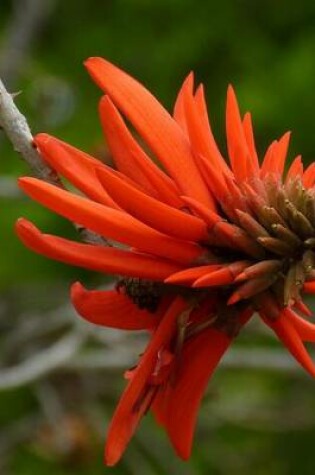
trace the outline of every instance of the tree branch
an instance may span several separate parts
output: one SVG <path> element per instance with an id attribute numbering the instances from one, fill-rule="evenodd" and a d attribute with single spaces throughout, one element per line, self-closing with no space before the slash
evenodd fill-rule
<path id="1" fill-rule="evenodd" d="M 36 176 L 59 187 L 62 186 L 61 182 L 55 171 L 44 162 L 33 144 L 33 137 L 29 127 L 25 118 L 19 111 L 14 102 L 12 95 L 8 93 L 2 81 L 0 79 L 0 118 L 1 126 L 13 145 L 15 151 L 21 154 L 22 158 L 28 163 Z"/>
<path id="2" fill-rule="evenodd" d="M 131 344 L 126 337 L 124 345 L 119 345 L 114 349 L 104 347 L 103 349 L 86 352 L 81 351 L 85 339 L 81 333 L 74 331 L 61 339 L 49 348 L 37 353 L 22 363 L 11 368 L 0 370 L 0 390 L 14 389 L 33 382 L 48 375 L 55 370 L 62 371 L 62 370 L 78 372 L 87 371 L 122 371 L 129 367 L 135 357 L 141 350 L 140 340 Z M 234 348 L 229 351 L 220 364 L 220 368 L 227 369 L 234 369 L 257 370 L 298 375 L 303 375 L 297 363 L 288 355 L 279 350 Z"/>
<path id="3" fill-rule="evenodd" d="M 25 117 L 21 113 L 15 104 L 12 95 L 6 89 L 0 78 L 0 123 L 2 128 L 10 140 L 14 148 L 29 165 L 37 177 L 58 187 L 64 188 L 62 182 L 57 174 L 42 158 L 33 143 L 33 137 Z M 86 229 L 79 225 L 74 224 L 81 237 L 82 241 L 100 245 L 110 245 L 105 239 L 91 231 Z"/>
<path id="4" fill-rule="evenodd" d="M 46 376 L 56 369 L 61 367 L 73 356 L 77 353 L 84 340 L 82 332 L 74 331 L 63 337 L 49 348 L 36 353 L 35 355 L 29 358 L 22 363 L 10 368 L 4 369 L 0 372 L 0 390 L 15 389 L 35 381 L 44 376 Z"/>

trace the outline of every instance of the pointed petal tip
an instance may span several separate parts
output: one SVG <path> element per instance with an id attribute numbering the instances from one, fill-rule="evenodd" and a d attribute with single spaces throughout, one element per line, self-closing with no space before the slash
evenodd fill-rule
<path id="1" fill-rule="evenodd" d="M 236 283 L 246 280 L 247 277 L 245 272 L 241 272 L 240 274 L 235 277 L 234 282 Z"/>
<path id="2" fill-rule="evenodd" d="M 200 83 L 197 87 L 196 89 L 195 96 L 202 95 L 204 95 L 205 89 L 204 84 L 202 83 Z"/>
<path id="3" fill-rule="evenodd" d="M 175 279 L 173 275 L 172 275 L 170 276 L 165 279 L 164 278 L 164 283 L 168 284 L 172 284 L 177 282 L 176 276 Z"/>
<path id="4" fill-rule="evenodd" d="M 194 75 L 194 71 L 190 71 L 186 77 L 183 83 L 183 87 L 185 87 L 185 86 L 192 90 L 193 90 L 194 84 L 194 79 L 195 81 Z"/>
<path id="5" fill-rule="evenodd" d="M 122 454 L 116 450 L 112 450 L 106 446 L 105 448 L 104 457 L 104 464 L 109 467 L 112 467 L 117 464 L 120 459 Z"/>
<path id="6" fill-rule="evenodd" d="M 83 63 L 86 69 L 91 77 L 96 83 L 100 88 L 100 72 L 103 77 L 105 75 L 107 70 L 104 68 L 107 68 L 120 69 L 116 66 L 115 66 L 110 62 L 101 57 L 88 57 Z"/>
<path id="7" fill-rule="evenodd" d="M 30 183 L 35 179 L 32 177 L 27 176 L 23 176 L 18 178 L 18 182 L 19 186 L 21 183 L 22 185 L 25 184 Z"/>
<path id="8" fill-rule="evenodd" d="M 20 238 L 24 236 L 28 233 L 30 233 L 34 235 L 36 232 L 38 235 L 39 231 L 38 228 L 31 222 L 26 219 L 26 218 L 22 217 L 18 218 L 15 224 L 15 230 Z"/>
<path id="9" fill-rule="evenodd" d="M 190 445 L 189 447 L 177 445 L 174 442 L 173 444 L 174 448 L 178 457 L 184 461 L 188 461 L 190 459 L 192 450 L 192 446 Z"/>
<path id="10" fill-rule="evenodd" d="M 86 290 L 83 286 L 79 281 L 77 281 L 73 283 L 70 288 L 70 295 L 71 301 L 72 301 L 77 298 L 78 295 L 83 295 Z"/>
<path id="11" fill-rule="evenodd" d="M 88 68 L 88 67 L 101 61 L 106 61 L 103 58 L 99 57 L 90 57 L 83 61 L 84 66 Z"/>
<path id="12" fill-rule="evenodd" d="M 18 178 L 17 183 L 20 189 L 27 194 L 28 194 L 27 191 L 29 188 L 30 185 L 32 187 L 33 184 L 37 182 L 38 182 L 42 181 L 38 179 L 33 177 L 25 176 L 23 176 Z"/>
<path id="13" fill-rule="evenodd" d="M 18 228 L 23 227 L 24 223 L 25 223 L 29 222 L 23 217 L 19 217 L 16 222 L 15 224 L 16 228 L 17 226 Z"/>
<path id="14" fill-rule="evenodd" d="M 33 141 L 37 146 L 42 144 L 46 144 L 50 141 L 54 139 L 55 138 L 46 133 L 39 133 L 35 135 Z"/>
<path id="15" fill-rule="evenodd" d="M 227 304 L 228 305 L 232 305 L 238 302 L 241 298 L 241 296 L 236 292 L 232 294 L 232 296 L 228 299 Z"/>
<path id="16" fill-rule="evenodd" d="M 235 92 L 233 85 L 230 83 L 229 82 L 227 89 L 227 94 L 229 98 L 229 96 L 231 97 L 236 95 Z"/>
<path id="17" fill-rule="evenodd" d="M 107 107 L 109 106 L 114 107 L 114 105 L 108 94 L 105 94 L 100 98 L 99 103 L 99 108 L 103 107 Z"/>
<path id="18" fill-rule="evenodd" d="M 15 224 L 15 231 L 18 237 L 22 242 L 25 246 L 33 251 L 37 252 L 37 245 L 39 241 L 41 241 L 42 234 L 40 231 L 33 223 L 22 217 L 17 220 Z"/>

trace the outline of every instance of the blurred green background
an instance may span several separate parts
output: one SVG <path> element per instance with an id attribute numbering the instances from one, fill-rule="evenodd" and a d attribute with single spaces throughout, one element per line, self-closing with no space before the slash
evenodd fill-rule
<path id="1" fill-rule="evenodd" d="M 82 62 L 87 56 L 104 56 L 142 81 L 170 110 L 182 81 L 190 70 L 194 70 L 197 80 L 205 84 L 213 127 L 221 147 L 225 152 L 224 125 L 225 94 L 228 83 L 235 85 L 242 111 L 252 111 L 258 147 L 261 155 L 270 142 L 288 130 L 293 132 L 290 157 L 302 152 L 305 163 L 313 161 L 315 88 L 315 2 L 311 0 L 290 1 L 280 0 L 223 0 L 219 2 L 186 0 L 0 0 L 0 74 L 11 92 L 21 92 L 15 101 L 28 119 L 34 132 L 46 131 L 99 156 L 106 155 L 97 113 L 97 103 L 100 93 L 86 74 Z M 315 438 L 315 383 L 292 365 L 276 368 L 250 369 L 245 361 L 243 367 L 231 368 L 227 365 L 217 372 L 200 415 L 192 460 L 186 464 L 179 462 L 168 446 L 165 435 L 153 426 L 150 418 L 144 421 L 126 456 L 117 468 L 109 469 L 102 466 L 102 445 L 108 420 L 123 384 L 120 373 L 102 370 L 86 372 L 58 371 L 32 384 L 0 391 L 0 473 L 17 475 L 58 474 L 168 474 L 172 475 L 217 474 L 314 474 L 315 464 L 312 455 Z M 52 343 L 68 329 L 69 319 L 38 337 L 29 328 L 34 313 L 38 316 L 35 327 L 44 327 L 55 309 L 64 308 L 70 283 L 79 279 L 89 285 L 105 283 L 104 277 L 46 260 L 29 252 L 15 238 L 13 228 L 16 218 L 22 215 L 34 220 L 42 230 L 74 237 L 74 232 L 69 223 L 30 202 L 18 193 L 15 183 L 16 176 L 30 173 L 5 137 L 0 136 L 0 189 L 2 250 L 0 260 L 0 356 L 3 367 L 21 363 L 39 349 Z M 249 350 L 251 362 L 255 362 L 257 351 L 277 350 L 278 346 L 266 333 L 254 325 L 238 342 L 238 348 Z M 23 335 L 15 336 L 21 327 Z"/>

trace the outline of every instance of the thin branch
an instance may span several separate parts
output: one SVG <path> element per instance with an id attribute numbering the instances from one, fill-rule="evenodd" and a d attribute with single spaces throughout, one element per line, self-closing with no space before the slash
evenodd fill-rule
<path id="1" fill-rule="evenodd" d="M 73 356 L 77 354 L 80 347 L 84 341 L 84 336 L 79 331 L 74 331 L 63 337 L 49 348 L 36 353 L 35 355 L 29 358 L 22 363 L 7 369 L 0 371 L 0 390 L 15 389 L 30 383 L 50 374 L 53 371 L 61 367 Z"/>
<path id="2" fill-rule="evenodd" d="M 305 375 L 292 357 L 280 350 L 262 350 L 254 348 L 249 349 L 235 348 L 228 352 L 220 364 L 220 368 L 229 369 L 252 369 L 275 372 L 291 373 Z M 118 370 L 123 370 L 131 364 L 134 360 L 135 355 L 139 354 L 140 348 L 137 344 L 133 348 L 125 343 L 124 348 L 117 348 L 117 350 L 99 350 L 83 354 L 78 354 L 75 358 L 71 358 L 65 362 L 64 368 L 79 371 L 87 370 L 91 371 Z"/>
<path id="3" fill-rule="evenodd" d="M 14 150 L 21 154 L 22 158 L 27 162 L 37 177 L 56 186 L 64 188 L 62 183 L 56 172 L 47 164 L 46 164 L 33 144 L 33 137 L 26 119 L 21 113 L 15 104 L 12 95 L 6 89 L 2 81 L 0 79 L 0 123 L 2 128 L 12 143 Z M 90 243 L 102 245 L 109 245 L 105 239 L 91 231 L 86 229 L 79 225 L 74 224 L 83 241 Z"/>
<path id="4" fill-rule="evenodd" d="M 82 352 L 84 340 L 82 333 L 74 332 L 60 339 L 60 340 L 49 348 L 37 353 L 22 363 L 11 368 L 0 370 L 0 390 L 6 390 L 21 387 L 49 375 L 52 371 L 61 370 L 80 372 L 85 371 L 123 371 L 133 363 L 137 354 L 141 351 L 140 341 L 130 345 L 127 337 L 124 345 L 114 349 L 106 349 Z M 234 348 L 228 353 L 220 364 L 220 368 L 227 369 L 236 369 L 257 370 L 298 375 L 303 375 L 297 363 L 288 355 L 279 350 L 269 350 Z"/>
<path id="5" fill-rule="evenodd" d="M 33 137 L 29 127 L 25 118 L 19 111 L 14 102 L 12 95 L 8 93 L 2 81 L 0 79 L 0 121 L 3 129 L 13 145 L 15 151 L 21 154 L 22 158 L 27 162 L 37 177 L 40 178 L 57 186 L 62 186 L 61 182 L 56 172 L 49 167 L 42 159 L 37 150 L 33 144 Z"/>

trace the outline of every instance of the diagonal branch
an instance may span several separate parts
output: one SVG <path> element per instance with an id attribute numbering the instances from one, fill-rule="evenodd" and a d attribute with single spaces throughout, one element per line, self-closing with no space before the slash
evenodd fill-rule
<path id="1" fill-rule="evenodd" d="M 25 117 L 21 113 L 15 104 L 13 96 L 7 91 L 3 83 L 0 78 L 0 125 L 10 140 L 14 148 L 29 165 L 34 173 L 37 177 L 54 185 L 63 188 L 63 185 L 58 175 L 42 158 L 33 143 L 33 137 Z M 89 243 L 104 245 L 109 245 L 105 239 L 79 225 L 74 224 L 80 235 L 82 240 Z"/>
<path id="2" fill-rule="evenodd" d="M 14 389 L 20 387 L 37 380 L 44 376 L 46 376 L 64 364 L 68 359 L 77 354 L 80 347 L 84 341 L 84 337 L 82 333 L 77 331 L 73 331 L 63 337 L 50 347 L 43 350 L 37 353 L 20 364 L 13 367 L 1 370 L 0 390 Z"/>
<path id="3" fill-rule="evenodd" d="M 15 151 L 21 154 L 22 158 L 27 162 L 37 177 L 58 186 L 62 186 L 61 182 L 56 172 L 47 165 L 42 159 L 37 150 L 33 145 L 33 137 L 29 127 L 25 118 L 16 106 L 13 99 L 12 95 L 8 93 L 2 81 L 0 79 L 0 121 L 2 128 L 12 143 Z"/>

